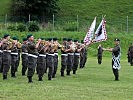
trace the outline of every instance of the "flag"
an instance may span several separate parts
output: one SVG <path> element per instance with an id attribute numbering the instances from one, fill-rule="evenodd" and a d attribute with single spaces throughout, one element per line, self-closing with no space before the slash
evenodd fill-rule
<path id="1" fill-rule="evenodd" d="M 106 29 L 105 26 L 106 22 L 104 18 L 103 18 L 97 29 L 95 33 L 95 37 L 93 41 L 96 42 L 106 41 L 107 39 Z"/>
<path id="2" fill-rule="evenodd" d="M 93 38 L 95 28 L 96 24 L 96 17 L 95 17 L 86 35 L 84 39 L 84 43 L 86 44 L 90 44 Z"/>

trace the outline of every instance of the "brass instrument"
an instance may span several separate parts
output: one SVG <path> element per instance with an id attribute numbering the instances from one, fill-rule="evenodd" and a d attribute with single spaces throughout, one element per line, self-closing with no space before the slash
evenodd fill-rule
<path id="1" fill-rule="evenodd" d="M 71 48 L 73 52 L 75 52 L 77 48 L 76 44 L 74 44 L 74 42 L 70 45 L 70 49 Z"/>
<path id="2" fill-rule="evenodd" d="M 11 49 L 13 45 L 13 43 L 9 41 L 7 41 L 8 47 L 7 45 L 7 50 Z"/>
<path id="3" fill-rule="evenodd" d="M 41 40 L 41 43 L 39 43 L 45 45 L 46 43 L 46 41 L 45 40 Z"/>
<path id="4" fill-rule="evenodd" d="M 19 41 L 17 44 L 17 48 L 21 48 L 22 46 L 22 45 Z"/>
<path id="5" fill-rule="evenodd" d="M 65 46 L 62 45 L 61 48 L 62 51 L 65 51 Z"/>

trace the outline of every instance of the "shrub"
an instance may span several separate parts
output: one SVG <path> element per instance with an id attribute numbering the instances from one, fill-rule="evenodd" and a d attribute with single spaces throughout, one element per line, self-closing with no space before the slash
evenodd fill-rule
<path id="1" fill-rule="evenodd" d="M 16 26 L 14 25 L 10 25 L 6 28 L 11 31 L 16 31 Z"/>
<path id="2" fill-rule="evenodd" d="M 65 24 L 63 29 L 66 31 L 77 31 L 77 22 L 70 22 L 70 21 L 66 23 Z"/>
<path id="3" fill-rule="evenodd" d="M 38 32 L 40 29 L 38 23 L 34 21 L 32 21 L 28 23 L 28 31 L 33 32 Z"/>
<path id="4" fill-rule="evenodd" d="M 20 23 L 19 25 L 18 23 L 17 30 L 17 31 L 24 32 L 22 31 L 26 31 L 26 25 L 22 23 Z"/>

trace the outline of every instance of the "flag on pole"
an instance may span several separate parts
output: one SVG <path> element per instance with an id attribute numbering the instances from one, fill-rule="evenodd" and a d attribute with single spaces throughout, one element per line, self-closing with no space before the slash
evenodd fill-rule
<path id="1" fill-rule="evenodd" d="M 93 38 L 94 34 L 94 32 L 96 24 L 96 17 L 95 17 L 86 35 L 84 39 L 84 43 L 86 44 L 90 44 Z"/>
<path id="2" fill-rule="evenodd" d="M 93 41 L 96 42 L 106 41 L 107 39 L 106 29 L 105 26 L 106 22 L 104 18 L 103 18 L 97 29 L 95 33 L 95 37 Z"/>

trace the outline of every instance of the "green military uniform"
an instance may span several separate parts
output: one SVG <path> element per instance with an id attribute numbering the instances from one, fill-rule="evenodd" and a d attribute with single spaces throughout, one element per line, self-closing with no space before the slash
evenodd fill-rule
<path id="1" fill-rule="evenodd" d="M 67 67 L 66 72 L 67 70 L 67 75 L 70 75 L 70 70 L 71 72 L 74 62 L 74 51 L 72 49 L 72 39 L 68 39 L 68 43 L 69 43 L 67 48 L 68 50 L 67 49 L 68 54 Z"/>
<path id="2" fill-rule="evenodd" d="M 42 81 L 42 78 L 46 69 L 46 48 L 44 43 L 43 40 L 44 42 L 43 38 L 42 41 L 39 45 L 38 50 L 39 55 L 37 61 L 37 68 L 39 80 L 37 81 Z"/>
<path id="3" fill-rule="evenodd" d="M 38 53 L 36 48 L 36 44 L 35 44 L 34 40 L 29 40 L 29 38 L 33 37 L 31 34 L 27 36 L 28 42 L 27 43 L 28 57 L 28 69 L 27 76 L 29 81 L 27 82 L 31 83 L 32 82 L 32 78 L 34 74 L 37 62 Z"/>
<path id="4" fill-rule="evenodd" d="M 3 71 L 2 60 L 3 53 L 1 45 L 0 48 L 0 73 L 4 72 Z M 1 44 L 2 39 L 0 42 Z"/>
<path id="5" fill-rule="evenodd" d="M 80 54 L 81 48 L 82 50 L 80 43 L 79 45 L 78 40 L 74 40 L 76 47 L 76 49 L 74 53 L 74 64 L 72 70 L 73 68 L 73 74 L 77 74 L 76 73 L 79 63 Z"/>
<path id="6" fill-rule="evenodd" d="M 11 77 L 16 77 L 15 74 L 17 66 L 18 54 L 17 44 L 16 43 L 12 43 L 11 54 Z M 15 37 L 11 38 L 13 39 L 12 42 L 15 41 L 17 41 L 17 38 Z"/>
<path id="7" fill-rule="evenodd" d="M 58 67 L 58 47 L 59 47 L 57 43 L 58 43 L 57 39 L 58 40 L 57 38 L 53 38 L 53 41 L 55 46 L 53 47 L 55 47 L 54 50 L 55 48 L 54 53 L 54 69 L 53 73 L 52 78 L 56 78 L 55 77 Z"/>
<path id="8" fill-rule="evenodd" d="M 66 69 L 67 65 L 68 54 L 67 53 L 65 50 L 67 50 L 67 46 L 68 48 L 67 43 L 67 39 L 65 38 L 63 38 L 63 43 L 61 49 L 61 69 L 60 73 L 61 71 L 61 76 L 64 76 L 64 70 Z"/>
<path id="9" fill-rule="evenodd" d="M 129 50 L 129 57 L 131 66 L 133 66 L 133 43 L 131 43 L 131 47 L 130 45 L 128 52 Z"/>
<path id="10" fill-rule="evenodd" d="M 5 34 L 3 38 L 5 39 L 2 44 L 3 56 L 2 60 L 3 72 L 3 80 L 7 79 L 7 74 L 10 68 L 11 62 L 11 46 L 12 44 L 13 43 L 9 42 L 9 40 L 8 40 L 10 36 L 7 34 Z"/>
<path id="11" fill-rule="evenodd" d="M 84 49 L 83 47 L 80 53 L 80 68 L 84 68 L 85 66 L 85 64 L 87 60 L 87 47 L 84 46 Z M 82 43 L 82 45 L 83 45 L 83 44 Z"/>
<path id="12" fill-rule="evenodd" d="M 18 57 L 16 65 L 17 66 L 15 70 L 17 71 L 19 66 L 20 60 L 20 58 L 21 48 L 17 48 L 18 50 Z"/>
<path id="13" fill-rule="evenodd" d="M 53 39 L 49 39 L 49 42 L 51 42 L 48 48 L 48 53 L 46 58 L 47 60 L 45 61 L 47 61 L 48 75 L 48 80 L 51 80 L 52 78 L 53 73 L 54 69 L 54 47 L 52 42 L 50 41 Z"/>
<path id="14" fill-rule="evenodd" d="M 22 62 L 22 76 L 24 76 L 27 69 L 28 63 L 28 57 L 27 44 L 26 45 L 27 41 L 27 38 L 23 38 L 23 43 L 21 48 L 22 50 L 22 56 L 21 54 Z"/>
<path id="15" fill-rule="evenodd" d="M 103 51 L 102 46 L 98 46 L 98 53 L 97 54 L 98 64 L 101 64 L 102 62 L 102 55 Z"/>

